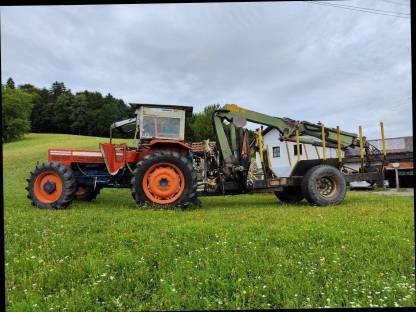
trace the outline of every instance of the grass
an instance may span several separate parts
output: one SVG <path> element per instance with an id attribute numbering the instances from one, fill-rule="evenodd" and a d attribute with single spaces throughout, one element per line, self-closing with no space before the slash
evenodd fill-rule
<path id="1" fill-rule="evenodd" d="M 118 190 L 104 189 L 97 199 L 90 203 L 76 202 L 67 210 L 43 210 L 32 207 L 26 197 L 25 180 L 38 161 L 46 161 L 48 147 L 88 148 L 97 149 L 100 138 L 60 135 L 31 134 L 21 141 L 3 145 L 5 236 L 6 305 L 8 311 L 92 311 L 177 310 L 330 307 L 415 306 L 415 265 L 413 196 L 393 196 L 350 192 L 341 206 L 320 208 L 303 204 L 287 205 L 279 203 L 273 195 L 248 195 L 202 198 L 202 207 L 186 211 L 158 210 L 137 207 L 127 189 Z"/>

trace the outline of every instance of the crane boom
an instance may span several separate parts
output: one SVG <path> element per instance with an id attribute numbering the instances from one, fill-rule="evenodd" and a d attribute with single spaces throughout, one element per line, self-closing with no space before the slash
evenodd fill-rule
<path id="1" fill-rule="evenodd" d="M 289 118 L 284 118 L 267 115 L 246 109 L 233 104 L 227 104 L 221 109 L 214 112 L 213 117 L 213 121 L 215 130 L 222 155 L 225 162 L 233 162 L 234 158 L 224 130 L 223 123 L 224 119 L 231 123 L 233 129 L 235 124 L 239 125 L 248 121 L 268 126 L 277 130 L 280 134 L 280 140 L 293 141 L 296 134 L 296 129 L 299 129 L 299 136 L 306 135 L 322 139 L 322 125 L 312 123 L 305 121 L 296 121 Z M 357 145 L 357 134 L 341 131 L 339 133 L 339 142 L 342 149 Z M 324 127 L 325 141 L 331 144 L 337 144 L 337 128 L 332 128 Z M 313 141 L 300 137 L 300 143 L 313 143 Z"/>

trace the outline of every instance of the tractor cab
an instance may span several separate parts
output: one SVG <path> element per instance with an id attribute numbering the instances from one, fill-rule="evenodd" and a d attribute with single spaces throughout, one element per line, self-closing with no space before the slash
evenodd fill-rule
<path id="1" fill-rule="evenodd" d="M 161 105 L 162 104 L 139 104 L 131 103 L 129 104 L 135 108 L 136 117 L 129 119 L 113 123 L 110 129 L 110 144 L 112 137 L 112 130 L 116 128 L 120 129 L 123 133 L 127 131 L 122 129 L 130 129 L 128 132 L 134 130 L 134 138 L 136 147 L 140 143 L 148 142 L 155 139 L 160 140 L 171 140 L 184 141 L 185 137 L 185 117 L 191 117 L 193 108 L 189 106 Z"/>
<path id="2" fill-rule="evenodd" d="M 184 106 L 161 105 L 155 104 L 130 104 L 135 106 L 136 108 L 135 112 L 137 117 L 137 129 L 139 133 L 139 137 L 141 140 L 156 139 L 163 139 L 184 141 L 185 132 L 185 118 L 192 116 L 192 107 Z"/>

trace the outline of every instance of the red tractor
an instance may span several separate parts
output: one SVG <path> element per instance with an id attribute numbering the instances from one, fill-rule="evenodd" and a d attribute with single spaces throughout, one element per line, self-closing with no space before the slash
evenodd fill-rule
<path id="1" fill-rule="evenodd" d="M 184 142 L 185 118 L 192 115 L 192 107 L 150 104 L 134 104 L 137 117 L 112 124 L 110 128 L 110 143 L 99 144 L 99 151 L 67 149 L 56 149 L 52 148 L 48 150 L 48 162 L 38 165 L 28 180 L 28 197 L 34 205 L 40 208 L 66 208 L 74 199 L 85 200 L 92 200 L 99 194 L 101 189 L 105 187 L 120 188 L 131 188 L 132 195 L 137 204 L 154 204 L 164 206 L 186 206 L 193 203 L 197 203 L 197 176 L 193 168 L 192 160 L 193 156 L 189 145 Z M 113 128 L 134 132 L 135 147 L 130 147 L 125 144 L 111 144 Z"/>

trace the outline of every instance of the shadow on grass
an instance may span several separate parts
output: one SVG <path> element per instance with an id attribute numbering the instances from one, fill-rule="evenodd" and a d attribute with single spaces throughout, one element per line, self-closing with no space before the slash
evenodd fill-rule
<path id="1" fill-rule="evenodd" d="M 141 205 L 137 205 L 130 194 L 119 193 L 113 190 L 109 191 L 106 190 L 94 200 L 90 202 L 84 201 L 74 201 L 70 207 L 77 209 L 98 210 L 114 211 L 114 209 L 144 211 L 174 211 L 179 213 L 186 212 L 193 212 L 205 210 L 214 210 L 219 209 L 223 210 L 248 209 L 279 209 L 302 208 L 314 209 L 319 207 L 310 204 L 305 200 L 295 203 L 284 203 L 280 201 L 272 194 L 268 195 L 258 194 L 230 195 L 206 196 L 199 196 L 200 204 L 190 204 L 185 207 L 177 207 L 179 206 L 170 207 L 147 204 Z"/>

